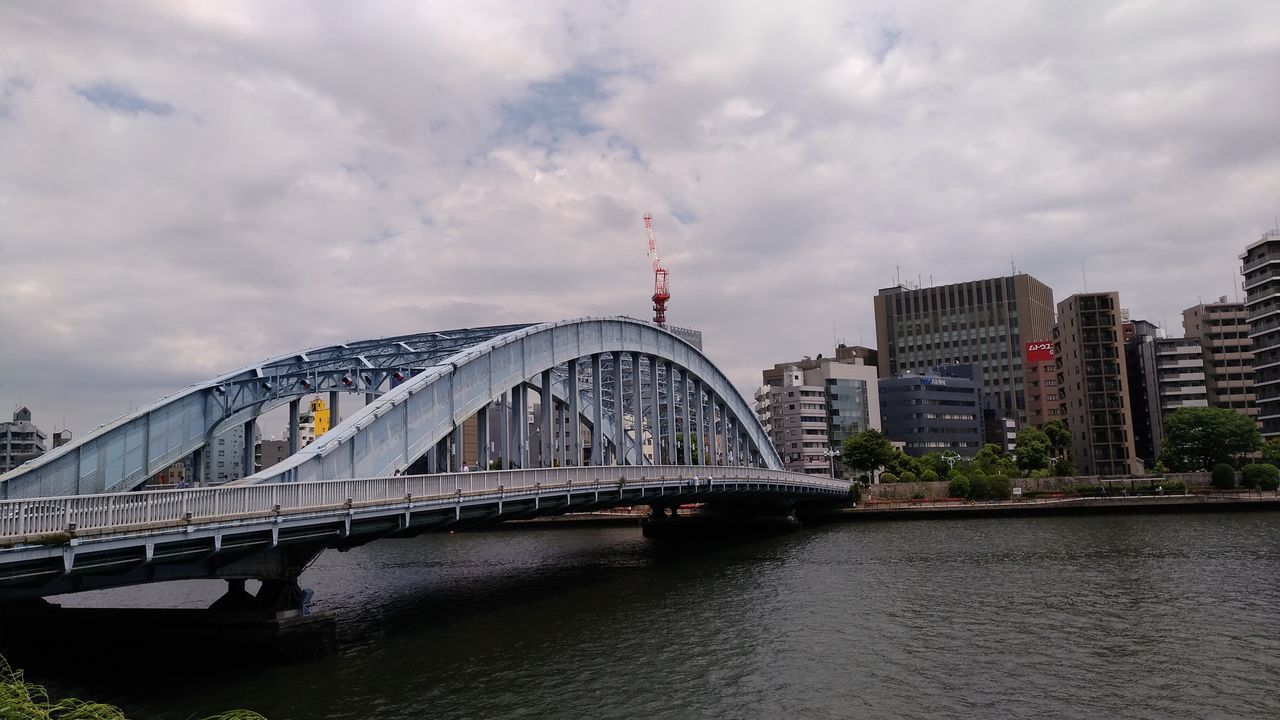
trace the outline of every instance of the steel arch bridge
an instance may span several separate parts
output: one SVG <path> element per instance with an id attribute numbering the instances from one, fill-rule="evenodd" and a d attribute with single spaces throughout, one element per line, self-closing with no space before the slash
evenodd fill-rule
<path id="1" fill-rule="evenodd" d="M 463 466 L 462 424 L 475 418 L 479 465 L 508 469 L 592 465 L 710 465 L 782 469 L 781 462 L 753 412 L 719 369 L 697 349 L 657 325 L 622 316 L 441 331 L 326 346 L 286 355 L 209 380 L 134 411 L 0 477 L 0 500 L 123 492 L 139 488 L 146 480 L 175 462 L 193 455 L 198 474 L 203 450 L 216 436 L 240 424 L 246 432 L 244 467 L 252 467 L 253 431 L 258 416 L 284 404 L 290 407 L 290 457 L 239 482 L 248 484 L 330 480 L 456 471 Z M 335 417 L 344 393 L 362 394 L 365 404 L 306 448 L 298 448 L 297 418 L 302 397 L 328 392 Z M 539 397 L 536 419 L 528 421 L 533 393 Z"/>

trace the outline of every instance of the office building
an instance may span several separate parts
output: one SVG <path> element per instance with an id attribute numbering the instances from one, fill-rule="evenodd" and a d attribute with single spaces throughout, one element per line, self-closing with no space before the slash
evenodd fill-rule
<path id="1" fill-rule="evenodd" d="M 272 439 L 261 441 L 257 444 L 255 454 L 255 462 L 257 470 L 266 469 L 279 463 L 289 456 L 288 447 L 288 440 L 280 440 Z"/>
<path id="2" fill-rule="evenodd" d="M 1057 366 L 1061 416 L 1072 433 L 1072 454 L 1077 470 L 1089 475 L 1124 475 L 1139 472 L 1141 468 L 1136 458 L 1125 354 L 1123 350 L 1121 319 L 1118 294 L 1113 292 L 1075 294 L 1058 303 L 1058 322 L 1053 331 L 1054 351 Z"/>
<path id="3" fill-rule="evenodd" d="M 32 423 L 32 415 L 28 407 L 21 407 L 12 415 L 12 421 L 0 423 L 0 473 L 7 472 L 30 460 L 43 454 L 46 450 L 46 434 Z"/>
<path id="4" fill-rule="evenodd" d="M 1029 422 L 1025 396 L 1023 358 L 1024 343 L 1049 337 L 1055 320 L 1052 289 L 1028 274 L 1017 275 L 925 288 L 898 286 L 880 290 L 875 299 L 875 309 L 880 378 L 893 378 L 908 373 L 922 374 L 931 368 L 953 364 L 972 364 L 978 366 L 984 404 L 998 416 L 1014 419 L 1019 427 Z M 1003 442 L 999 435 L 989 441 Z"/>
<path id="5" fill-rule="evenodd" d="M 918 457 L 933 452 L 954 452 L 964 457 L 973 457 L 984 445 L 981 390 L 977 367 L 970 363 L 930 369 L 922 374 L 907 373 L 900 377 L 879 380 L 880 407 L 884 434 L 891 441 L 903 443 L 903 452 Z"/>
<path id="6" fill-rule="evenodd" d="M 881 429 L 876 367 L 865 360 L 874 357 L 874 351 L 866 348 L 853 348 L 841 345 L 834 358 L 807 358 L 791 363 L 781 363 L 762 372 L 763 385 L 755 394 L 757 414 L 788 470 L 813 474 L 845 474 L 839 458 L 826 453 L 839 453 L 848 436 L 870 429 Z"/>
<path id="7" fill-rule="evenodd" d="M 1228 302 L 1224 295 L 1215 303 L 1202 303 L 1183 311 L 1184 336 L 1198 340 L 1202 347 L 1209 406 L 1229 409 L 1255 418 L 1258 414 L 1255 390 L 1255 362 L 1245 307 L 1243 302 Z"/>
<path id="8" fill-rule="evenodd" d="M 1249 245 L 1241 256 L 1246 300 L 1244 304 L 1252 347 L 1258 423 L 1264 439 L 1280 437 L 1280 230 L 1269 230 L 1257 241 Z"/>

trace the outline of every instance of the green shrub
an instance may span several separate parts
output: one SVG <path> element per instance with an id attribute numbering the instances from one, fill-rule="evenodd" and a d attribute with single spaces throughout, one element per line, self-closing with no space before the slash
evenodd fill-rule
<path id="1" fill-rule="evenodd" d="M 1243 469 L 1241 485 L 1247 489 L 1275 489 L 1275 484 L 1270 488 L 1264 487 L 1264 482 L 1269 483 L 1273 480 L 1280 485 L 1280 470 L 1273 465 L 1264 463 L 1250 464 Z"/>
<path id="2" fill-rule="evenodd" d="M 1214 488 L 1221 490 L 1229 490 L 1234 488 L 1236 484 L 1236 475 L 1233 467 L 1225 463 L 1219 463 L 1213 466 L 1211 477 L 1211 483 Z"/>
<path id="3" fill-rule="evenodd" d="M 888 484 L 896 483 L 899 481 L 897 476 L 890 472 L 885 472 L 880 475 L 880 482 Z"/>
<path id="4" fill-rule="evenodd" d="M 1012 484 L 1009 478 L 1002 475 L 996 475 L 989 480 L 988 497 L 993 500 L 1007 500 L 1011 497 L 1012 491 Z"/>
<path id="5" fill-rule="evenodd" d="M 1077 475 L 1077 471 L 1072 460 L 1064 455 L 1053 462 L 1052 474 L 1057 477 L 1072 477 Z"/>
<path id="6" fill-rule="evenodd" d="M 931 469 L 925 469 L 920 475 L 920 480 L 924 482 L 937 482 L 939 479 L 938 473 Z"/>
<path id="7" fill-rule="evenodd" d="M 1036 469 L 1038 470 L 1033 470 L 1029 473 L 1028 473 L 1027 477 L 1033 479 L 1041 479 L 1046 478 L 1050 476 L 1050 471 L 1047 469 Z"/>
<path id="8" fill-rule="evenodd" d="M 967 497 L 974 500 L 980 500 L 987 499 L 990 491 L 990 479 L 981 474 L 976 473 L 970 480 L 970 485 Z"/>
<path id="9" fill-rule="evenodd" d="M 1186 486 L 1184 482 L 1179 480 L 1164 482 L 1161 486 L 1165 494 L 1182 494 L 1186 492 Z"/>
<path id="10" fill-rule="evenodd" d="M 1261 478 L 1259 484 L 1259 489 L 1265 491 L 1276 491 L 1280 486 L 1280 476 L 1276 476 L 1268 475 L 1268 476 Z"/>
<path id="11" fill-rule="evenodd" d="M 861 501 L 861 496 L 862 488 L 861 483 L 855 482 L 850 484 L 850 502 L 857 503 Z"/>
<path id="12" fill-rule="evenodd" d="M 922 500 L 926 498 L 925 494 L 919 491 L 915 491 L 911 496 L 911 500 Z"/>
<path id="13" fill-rule="evenodd" d="M 900 475 L 898 481 L 903 483 L 916 482 L 918 481 L 917 475 L 913 472 L 909 470 L 904 470 Z"/>
<path id="14" fill-rule="evenodd" d="M 970 489 L 970 482 L 968 478 L 963 476 L 956 476 L 949 481 L 948 486 L 948 497 L 959 498 L 968 498 Z"/>

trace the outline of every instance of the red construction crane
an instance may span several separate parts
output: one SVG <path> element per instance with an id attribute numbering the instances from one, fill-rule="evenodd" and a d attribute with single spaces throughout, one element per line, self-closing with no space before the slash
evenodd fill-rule
<path id="1" fill-rule="evenodd" d="M 662 267 L 652 226 L 652 215 L 646 212 L 643 217 L 648 243 L 648 254 L 652 262 L 654 274 L 654 290 L 652 298 L 654 315 L 653 322 L 659 325 L 664 325 L 666 304 L 670 297 L 668 286 L 668 270 Z"/>

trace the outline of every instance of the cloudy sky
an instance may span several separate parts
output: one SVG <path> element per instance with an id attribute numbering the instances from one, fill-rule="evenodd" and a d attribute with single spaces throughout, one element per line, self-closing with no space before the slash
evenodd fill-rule
<path id="1" fill-rule="evenodd" d="M 1133 313 L 1181 332 L 1180 310 L 1236 291 L 1239 253 L 1280 215 L 1280 2 L 624 2 L 157 2 L 4 2 L 0 8 L 0 404 L 6 413 L 22 398 L 46 428 L 64 423 L 79 435 L 135 406 L 221 372 L 305 346 L 428 329 L 616 314 L 648 317 L 652 284 L 640 215 L 651 211 L 671 277 L 670 323 L 703 329 L 709 355 L 748 393 L 767 364 L 831 350 L 834 338 L 874 344 L 871 297 L 896 274 L 941 283 L 1008 274 L 1011 262 L 1054 287 L 1058 299 L 1081 289 L 1083 264 L 1090 290 L 1117 289 Z"/>

